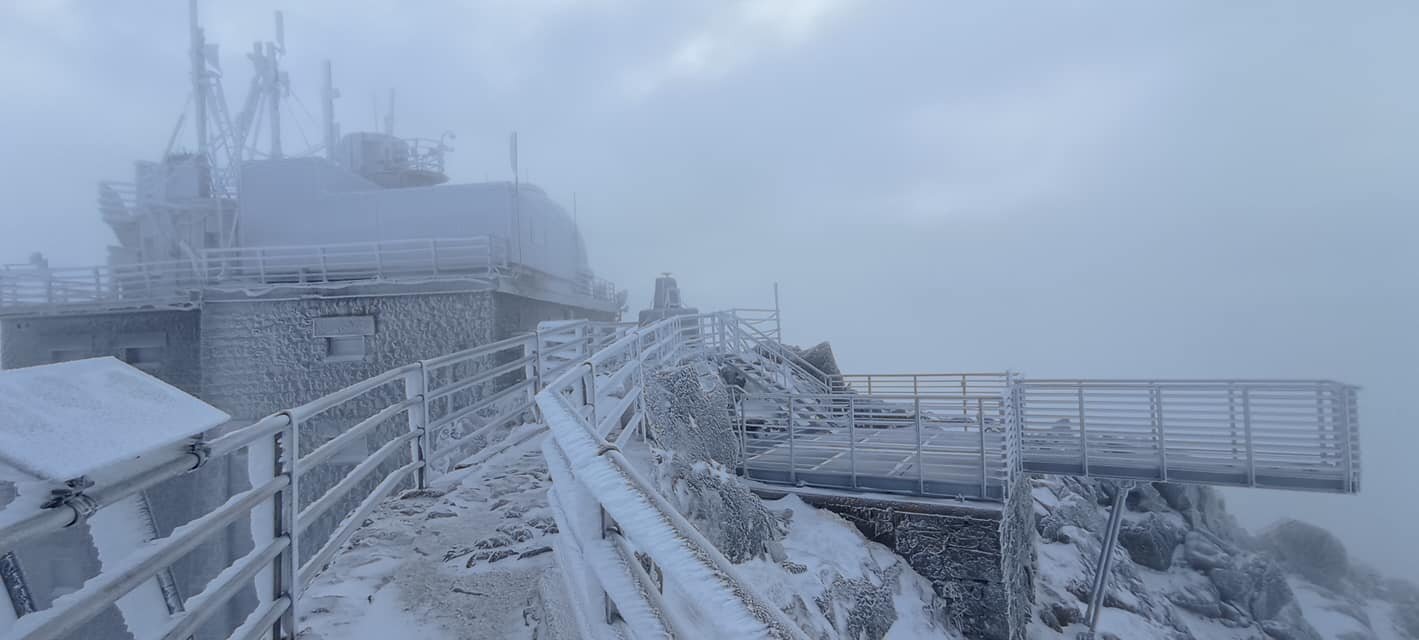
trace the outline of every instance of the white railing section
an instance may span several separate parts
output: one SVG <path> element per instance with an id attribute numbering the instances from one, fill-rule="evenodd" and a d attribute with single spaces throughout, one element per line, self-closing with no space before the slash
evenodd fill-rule
<path id="1" fill-rule="evenodd" d="M 493 235 L 466 238 L 407 240 L 321 245 L 250 247 L 203 250 L 202 255 L 203 282 L 209 286 L 234 285 L 251 285 L 320 284 L 372 280 L 401 280 L 413 278 L 493 278 L 508 264 L 506 241 Z"/>
<path id="2" fill-rule="evenodd" d="M 671 317 L 644 328 L 635 328 L 551 381 L 536 397 L 552 437 L 544 442 L 544 451 L 555 481 L 550 500 L 559 525 L 558 556 L 577 613 L 600 612 L 598 623 L 617 626 L 630 637 L 806 638 L 784 614 L 745 586 L 731 563 L 645 481 L 618 448 L 644 423 L 643 380 L 648 371 L 692 353 L 706 353 L 719 347 L 721 315 Z M 683 617 L 685 611 L 696 612 L 692 618 Z"/>
<path id="3" fill-rule="evenodd" d="M 633 638 L 664 637 L 804 638 L 787 617 L 743 583 L 732 565 L 642 477 L 620 449 L 646 430 L 645 380 L 657 369 L 696 355 L 736 364 L 776 389 L 736 393 L 741 474 L 772 482 L 903 493 L 1004 499 L 1022 472 L 1344 492 L 1359 491 L 1360 467 L 1355 387 L 1328 381 L 1156 380 L 1027 380 L 1012 374 L 823 375 L 736 311 L 671 317 L 647 326 L 582 321 L 544 322 L 535 333 L 402 366 L 217 438 L 179 447 L 142 468 L 98 471 L 54 508 L 34 509 L 34 501 L 16 501 L 0 512 L 0 555 L 42 535 L 83 523 L 94 512 L 163 482 L 177 481 L 212 458 L 245 453 L 251 488 L 133 553 L 120 569 L 100 574 L 44 610 L 29 612 L 3 633 L 5 638 L 66 638 L 116 601 L 242 518 L 249 521 L 254 550 L 229 565 L 168 620 L 162 639 L 184 640 L 242 591 L 255 587 L 259 603 L 233 637 L 287 639 L 295 636 L 294 606 L 302 591 L 384 498 L 400 487 L 422 487 L 490 438 L 539 408 L 551 436 L 542 446 L 554 483 L 548 498 L 562 534 L 554 542 L 577 616 Z"/>
<path id="4" fill-rule="evenodd" d="M 285 286 L 321 286 L 376 282 L 477 281 L 491 287 L 499 277 L 517 273 L 518 266 L 510 262 L 505 238 L 490 235 L 461 238 L 408 240 L 318 245 L 218 248 L 201 250 L 188 259 L 76 268 L 51 268 L 34 264 L 0 265 L 0 312 L 191 306 L 204 289 L 256 290 Z M 604 302 L 617 300 L 617 291 L 611 282 L 590 276 L 569 283 L 570 292 Z"/>
<path id="5" fill-rule="evenodd" d="M 770 482 L 931 496 L 964 496 L 973 498 L 1004 499 L 1016 471 L 1010 455 L 1004 396 L 882 392 L 873 394 L 746 393 L 740 399 L 738 421 L 744 476 Z"/>
<path id="6" fill-rule="evenodd" d="M 1354 493 L 1359 490 L 1360 468 L 1356 387 L 1328 381 L 1242 380 L 1020 380 L 1016 386 L 1023 466 L 1026 471 L 1112 478 L 1202 483 Z"/>
<path id="7" fill-rule="evenodd" d="M 0 509 L 0 553 L 12 550 L 24 542 L 81 523 L 94 512 L 127 497 L 193 471 L 209 459 L 245 452 L 252 488 L 234 495 L 220 507 L 147 544 L 126 561 L 122 570 L 99 574 L 77 591 L 56 599 L 51 607 L 22 616 L 2 637 L 36 639 L 67 637 L 120 598 L 245 516 L 250 523 L 254 547 L 184 603 L 184 611 L 171 617 L 161 638 L 183 640 L 242 591 L 254 585 L 259 604 L 232 638 L 295 638 L 294 601 L 385 496 L 402 487 L 421 487 L 448 466 L 444 461 L 460 459 L 494 429 L 520 421 L 532 408 L 536 337 L 525 335 L 393 369 L 296 408 L 285 410 L 209 442 L 197 442 L 179 449 L 140 472 L 118 470 L 93 474 L 94 486 L 52 508 L 34 511 Z"/>

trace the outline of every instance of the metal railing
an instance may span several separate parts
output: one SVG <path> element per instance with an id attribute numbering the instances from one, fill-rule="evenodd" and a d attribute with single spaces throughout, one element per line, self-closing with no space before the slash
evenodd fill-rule
<path id="1" fill-rule="evenodd" d="M 501 237 L 479 236 L 470 238 L 406 240 L 320 245 L 249 247 L 203 250 L 202 255 L 203 282 L 206 286 L 251 285 L 321 284 L 372 280 L 405 280 L 413 278 L 495 278 L 508 262 L 506 243 Z"/>
<path id="2" fill-rule="evenodd" d="M 746 477 L 777 483 L 934 496 L 962 496 L 1001 500 L 1007 495 L 1016 469 L 1011 465 L 1004 398 L 1000 395 L 962 396 L 926 393 L 828 394 L 750 393 L 740 396 L 737 421 L 744 462 L 742 472 Z M 964 404 L 971 409 L 964 415 L 959 408 Z"/>
<path id="3" fill-rule="evenodd" d="M 1023 467 L 1025 471 L 1126 479 L 1185 482 L 1353 493 L 1359 490 L 1360 468 L 1356 387 L 1328 381 L 1242 380 L 1020 380 L 1015 386 Z"/>
<path id="4" fill-rule="evenodd" d="M 402 486 L 422 487 L 448 465 L 438 464 L 478 443 L 492 431 L 524 417 L 532 408 L 536 338 L 530 334 L 395 368 L 303 405 L 273 415 L 208 442 L 197 442 L 173 450 L 141 471 L 121 469 L 93 474 L 94 486 L 46 510 L 0 509 L 0 553 L 28 541 L 82 523 L 93 513 L 130 496 L 193 471 L 209 460 L 245 452 L 251 488 L 231 496 L 224 504 L 135 551 L 115 571 L 102 573 L 74 592 L 56 599 L 49 608 L 22 616 L 2 637 L 35 639 L 67 637 L 115 602 L 245 516 L 250 524 L 254 550 L 232 562 L 158 629 L 144 629 L 142 637 L 184 640 L 244 590 L 255 587 L 258 604 L 232 638 L 295 638 L 294 603 L 303 590 L 383 499 Z"/>
<path id="5" fill-rule="evenodd" d="M 260 289 L 284 286 L 334 285 L 373 282 L 477 281 L 489 287 L 511 271 L 506 239 L 496 236 L 311 245 L 203 249 L 190 260 L 176 260 L 75 268 L 54 268 L 29 264 L 0 266 L 0 312 L 20 312 L 189 306 L 198 302 L 203 289 Z M 618 299 L 613 283 L 592 277 L 560 285 L 570 292 L 606 303 Z"/>
<path id="6" fill-rule="evenodd" d="M 719 348 L 719 315 L 671 317 L 645 327 L 633 329 L 549 382 L 536 398 L 552 436 L 543 447 L 555 483 L 548 496 L 560 530 L 556 549 L 574 611 L 594 628 L 613 624 L 631 638 L 672 637 L 807 638 L 782 612 L 748 588 L 731 563 L 642 477 L 619 450 L 644 422 L 643 379 L 647 371 L 685 355 Z"/>

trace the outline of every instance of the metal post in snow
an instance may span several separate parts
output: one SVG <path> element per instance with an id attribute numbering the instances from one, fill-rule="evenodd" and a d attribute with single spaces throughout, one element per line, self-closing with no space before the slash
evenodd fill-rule
<path id="1" fill-rule="evenodd" d="M 921 405 L 919 396 L 914 396 L 914 416 L 916 447 L 916 465 L 918 485 L 918 494 L 924 494 L 924 477 L 922 433 Z"/>
<path id="2" fill-rule="evenodd" d="M 1251 419 L 1249 388 L 1243 386 L 1242 393 L 1242 405 L 1244 433 L 1246 450 L 1247 468 L 1247 478 L 1248 486 L 1256 487 L 1256 480 Z"/>
<path id="3" fill-rule="evenodd" d="M 428 378 L 426 369 L 421 361 L 417 370 L 411 371 L 404 376 L 405 396 L 407 400 L 416 401 L 406 409 L 409 430 L 417 434 L 410 442 L 411 459 L 421 464 L 415 471 L 416 488 L 423 489 L 427 487 L 427 452 L 430 439 L 427 430 L 428 403 L 426 393 Z"/>
<path id="4" fill-rule="evenodd" d="M 977 425 L 979 437 L 980 471 L 980 497 L 987 499 L 988 495 L 986 445 L 985 426 L 983 404 L 983 398 L 977 398 Z"/>
<path id="5" fill-rule="evenodd" d="M 1088 444 L 1085 420 L 1085 413 L 1084 390 L 1083 382 L 1079 380 L 1077 390 L 1078 412 L 1078 416 L 1081 444 L 1081 455 L 1083 476 L 1089 476 Z"/>
<path id="6" fill-rule="evenodd" d="M 775 311 L 774 315 L 776 324 L 776 331 L 775 339 L 781 342 L 783 340 L 781 324 L 781 313 L 779 293 L 779 286 L 777 282 L 775 282 L 773 287 L 774 291 L 774 297 Z"/>
<path id="7" fill-rule="evenodd" d="M 850 475 L 852 488 L 857 489 L 857 472 L 855 454 L 855 397 L 849 394 L 848 399 L 848 429 L 849 441 Z"/>
<path id="8" fill-rule="evenodd" d="M 1168 469 L 1166 449 L 1166 440 L 1162 415 L 1163 410 L 1161 390 L 1155 381 L 1151 386 L 1151 399 L 1153 426 L 1157 435 L 1160 463 L 1160 476 L 1162 481 L 1168 482 Z"/>
<path id="9" fill-rule="evenodd" d="M 790 482 L 797 483 L 796 466 L 795 435 L 794 427 L 795 425 L 794 414 L 794 393 L 790 391 L 788 396 L 787 409 L 787 421 L 789 440 L 789 472 Z"/>
<path id="10" fill-rule="evenodd" d="M 273 497 L 276 503 L 273 525 L 274 537 L 288 536 L 290 545 L 280 555 L 273 572 L 273 593 L 271 603 L 286 597 L 292 603 L 273 625 L 271 638 L 294 638 L 297 630 L 295 617 L 294 604 L 301 587 L 298 583 L 300 564 L 300 538 L 296 523 L 299 512 L 299 422 L 292 414 L 290 426 L 273 436 L 274 478 L 286 473 L 290 479 L 290 483 Z M 253 479 L 252 484 L 256 486 L 257 480 Z"/>
<path id="11" fill-rule="evenodd" d="M 1091 635 L 1096 631 L 1102 606 L 1106 596 L 1108 576 L 1111 570 L 1113 551 L 1121 525 L 1124 498 L 1131 489 L 1132 482 L 1122 481 L 1116 484 L 1110 516 L 1095 575 L 1086 616 Z"/>

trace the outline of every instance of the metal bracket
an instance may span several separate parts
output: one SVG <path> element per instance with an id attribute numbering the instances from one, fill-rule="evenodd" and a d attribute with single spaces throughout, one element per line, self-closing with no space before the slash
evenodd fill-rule
<path id="1" fill-rule="evenodd" d="M 64 487 L 52 489 L 50 498 L 40 506 L 45 509 L 53 509 L 67 506 L 72 509 L 76 518 L 66 526 L 72 526 L 83 522 L 99 510 L 99 503 L 89 496 L 85 495 L 83 491 L 94 486 L 94 482 L 85 475 L 65 481 Z"/>
<path id="2" fill-rule="evenodd" d="M 211 458 L 212 451 L 210 445 L 201 437 L 199 436 L 192 439 L 186 447 L 186 453 L 196 456 L 197 460 L 189 470 L 190 471 L 196 470 L 206 464 Z"/>

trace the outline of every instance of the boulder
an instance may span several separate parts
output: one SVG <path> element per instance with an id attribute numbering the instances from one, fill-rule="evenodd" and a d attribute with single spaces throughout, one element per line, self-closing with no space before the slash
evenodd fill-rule
<path id="1" fill-rule="evenodd" d="M 1199 531 L 1195 530 L 1187 533 L 1184 542 L 1184 555 L 1189 565 L 1193 568 L 1203 572 L 1222 567 L 1230 566 L 1232 559 L 1225 551 L 1208 536 Z"/>
<path id="2" fill-rule="evenodd" d="M 1261 533 L 1261 539 L 1272 552 L 1294 571 L 1312 582 L 1333 590 L 1342 590 L 1344 579 L 1349 572 L 1348 554 L 1343 544 L 1331 532 L 1311 524 L 1286 518 L 1274 524 Z"/>
<path id="3" fill-rule="evenodd" d="M 1218 618 L 1223 617 L 1221 607 L 1222 605 L 1217 588 L 1211 582 L 1204 580 L 1195 580 L 1167 594 L 1167 599 L 1177 607 L 1210 618 Z"/>
<path id="4" fill-rule="evenodd" d="M 831 346 L 829 342 L 824 341 L 806 349 L 795 349 L 799 357 L 823 373 L 832 376 L 841 374 Z"/>
<path id="5" fill-rule="evenodd" d="M 1172 565 L 1173 551 L 1184 541 L 1186 530 L 1172 519 L 1156 513 L 1151 513 L 1141 520 L 1124 523 L 1119 532 L 1119 543 L 1128 553 L 1134 563 L 1160 571 L 1167 571 Z"/>
<path id="6" fill-rule="evenodd" d="M 1192 509 L 1195 504 L 1193 497 L 1194 491 L 1190 491 L 1190 487 L 1185 485 L 1162 482 L 1156 482 L 1151 485 L 1169 507 L 1179 512 L 1186 512 Z"/>
<path id="7" fill-rule="evenodd" d="M 1106 519 L 1096 506 L 1083 497 L 1076 494 L 1071 494 L 1063 498 L 1052 511 L 1036 520 L 1036 528 L 1042 539 L 1053 542 L 1072 542 L 1068 527 L 1076 527 L 1081 530 L 1092 532 L 1102 531 L 1106 525 Z"/>
<path id="8" fill-rule="evenodd" d="M 1145 483 L 1132 488 L 1125 499 L 1125 505 L 1129 510 L 1139 512 L 1165 512 L 1171 510 L 1169 505 L 1152 485 Z"/>
<path id="9" fill-rule="evenodd" d="M 1243 570 L 1231 567 L 1219 567 L 1208 572 L 1208 576 L 1218 590 L 1219 595 L 1224 602 L 1235 604 L 1243 610 L 1249 610 L 1250 605 L 1249 598 L 1253 585 L 1251 575 Z"/>
<path id="10" fill-rule="evenodd" d="M 1285 573 L 1277 564 L 1256 556 L 1245 568 L 1251 582 L 1251 592 L 1249 602 L 1249 610 L 1254 618 L 1260 621 L 1271 620 L 1278 620 L 1280 615 L 1287 606 L 1294 603 L 1295 597 L 1286 579 Z"/>

